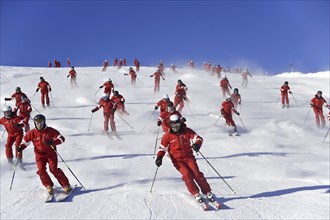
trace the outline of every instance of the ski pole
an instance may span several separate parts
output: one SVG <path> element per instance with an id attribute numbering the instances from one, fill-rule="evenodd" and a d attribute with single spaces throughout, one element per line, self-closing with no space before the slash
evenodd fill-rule
<path id="1" fill-rule="evenodd" d="M 204 156 L 199 150 L 199 153 L 211 167 L 218 175 L 224 182 L 231 190 L 235 195 L 236 193 L 224 179 L 218 172 L 211 164 Z"/>
<path id="2" fill-rule="evenodd" d="M 150 120 L 156 110 L 155 109 L 149 117 L 146 123 L 142 129 L 141 132 L 143 131 Z"/>
<path id="3" fill-rule="evenodd" d="M 214 125 L 216 125 L 219 120 L 222 116 L 222 114 L 220 114 L 220 115 L 216 121 L 215 121 Z"/>
<path id="4" fill-rule="evenodd" d="M 156 150 L 158 140 L 159 130 L 160 126 L 158 126 L 156 139 L 154 149 L 154 154 L 153 158 L 155 158 Z"/>
<path id="5" fill-rule="evenodd" d="M 188 103 L 188 101 L 184 100 L 187 105 L 187 106 L 189 110 L 190 114 L 192 113 L 190 107 Z"/>
<path id="6" fill-rule="evenodd" d="M 305 118 L 304 123 L 305 123 L 307 119 L 309 114 L 312 107 L 311 106 Z"/>
<path id="7" fill-rule="evenodd" d="M 1 136 L 1 139 L 3 137 L 6 132 L 6 130 L 4 130 Z"/>
<path id="8" fill-rule="evenodd" d="M 242 124 L 246 131 L 247 131 L 247 130 L 240 116 L 238 115 L 239 118 Z"/>
<path id="9" fill-rule="evenodd" d="M 51 101 L 53 105 L 53 107 L 55 107 L 54 102 L 52 95 L 52 93 L 50 91 Z"/>
<path id="10" fill-rule="evenodd" d="M 291 93 L 292 96 L 295 102 L 297 107 L 298 107 L 298 105 L 295 98 L 293 94 Z"/>
<path id="11" fill-rule="evenodd" d="M 91 116 L 88 128 L 88 132 L 90 129 L 91 124 L 92 120 L 93 114 L 92 112 Z"/>
<path id="12" fill-rule="evenodd" d="M 31 102 L 30 104 L 39 114 L 40 112 L 34 105 L 33 106 Z"/>
<path id="13" fill-rule="evenodd" d="M 122 119 L 132 130 L 134 128 L 126 121 L 118 114 L 116 113 L 118 117 Z"/>
<path id="14" fill-rule="evenodd" d="M 50 146 L 56 153 L 60 158 L 62 161 L 66 166 L 72 174 L 82 187 L 84 189 L 85 189 L 81 182 L 79 180 L 67 164 L 61 156 L 56 150 L 53 145 L 50 145 Z"/>
<path id="15" fill-rule="evenodd" d="M 157 167 L 154 175 L 153 181 L 151 186 L 150 193 L 152 193 L 153 186 L 155 181 L 158 170 L 159 167 Z"/>
<path id="16" fill-rule="evenodd" d="M 275 105 L 277 105 L 278 101 L 279 102 L 281 96 L 280 94 L 277 100 Z"/>
<path id="17" fill-rule="evenodd" d="M 93 95 L 95 95 L 99 92 L 100 88 L 99 88 L 95 94 Z"/>
<path id="18" fill-rule="evenodd" d="M 328 135 L 330 130 L 330 126 L 322 142 L 323 143 Z"/>
<path id="19" fill-rule="evenodd" d="M 252 81 L 253 81 L 255 86 L 257 85 L 252 76 L 251 77 Z"/>
<path id="20" fill-rule="evenodd" d="M 144 87 L 144 83 L 137 77 L 135 78 L 137 78 L 140 83 L 141 81 L 141 83 Z"/>
<path id="21" fill-rule="evenodd" d="M 18 157 L 20 154 L 20 152 L 18 152 L 17 157 L 16 164 L 15 162 L 14 169 L 11 181 L 10 187 L 10 191 L 11 191 L 14 179 L 16 171 L 16 170 L 18 163 L 19 159 L 18 161 Z"/>

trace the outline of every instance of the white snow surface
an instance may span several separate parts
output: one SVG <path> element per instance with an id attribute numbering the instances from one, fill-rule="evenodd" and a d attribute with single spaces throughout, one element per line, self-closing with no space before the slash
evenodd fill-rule
<path id="1" fill-rule="evenodd" d="M 15 175 L 13 190 L 9 191 L 13 170 L 8 166 L 5 154 L 6 132 L 1 139 L 1 219 L 329 219 L 330 209 L 329 137 L 322 143 L 328 129 L 329 121 L 325 128 L 316 128 L 312 110 L 304 124 L 304 120 L 309 110 L 309 102 L 318 90 L 322 90 L 325 98 L 329 101 L 329 72 L 310 74 L 306 78 L 299 74 L 284 74 L 273 76 L 254 75 L 247 88 L 240 88 L 241 75 L 231 73 L 227 74 L 233 88 L 238 87 L 242 96 L 241 118 L 248 131 L 246 132 L 238 116 L 233 116 L 241 136 L 228 136 L 224 120 L 220 119 L 218 123 L 214 125 L 219 113 L 219 106 L 223 100 L 219 85 L 219 79 L 210 76 L 202 70 L 180 69 L 177 75 L 166 69 L 166 80 L 161 82 L 161 92 L 153 94 L 153 79 L 148 76 L 156 71 L 156 67 L 141 67 L 135 87 L 131 86 L 129 77 L 122 75 L 129 69 L 125 67 L 119 71 L 112 67 L 105 72 L 101 71 L 102 67 L 76 67 L 78 88 L 71 88 L 68 76 L 69 68 L 42 68 L 1 66 L 1 107 L 5 106 L 4 99 L 14 93 L 18 85 L 30 98 L 34 109 L 31 116 L 37 115 L 37 109 L 46 116 L 48 126 L 58 129 L 66 139 L 62 145 L 58 145 L 58 152 L 86 188 L 82 188 L 63 162 L 59 162 L 59 166 L 65 173 L 72 184 L 79 184 L 73 196 L 63 203 L 44 203 L 42 196 L 45 190 L 38 177 L 32 143 L 24 152 L 25 171 L 18 169 Z M 222 210 L 203 211 L 189 194 L 179 172 L 173 166 L 169 158 L 164 156 L 163 164 L 159 169 L 152 193 L 149 192 L 156 168 L 153 155 L 157 132 L 156 122 L 159 112 L 155 112 L 143 132 L 140 132 L 153 111 L 155 103 L 168 93 L 173 100 L 176 82 L 180 78 L 187 85 L 190 111 L 186 106 L 182 113 L 187 120 L 187 125 L 203 137 L 204 141 L 201 152 L 224 179 L 238 194 L 234 194 L 201 156 L 196 155 L 200 169 L 206 177 L 219 201 L 224 204 Z M 118 132 L 122 139 L 110 139 L 103 134 L 103 118 L 102 109 L 94 114 L 89 132 L 88 128 L 91 115 L 91 109 L 95 107 L 102 94 L 102 89 L 95 95 L 98 89 L 111 76 L 116 89 L 126 98 L 126 107 L 130 115 L 123 117 L 134 129 L 128 126 L 116 114 L 115 119 Z M 34 94 L 41 75 L 51 84 L 51 108 L 42 109 L 40 101 L 40 93 Z M 280 93 L 279 89 L 285 80 L 289 81 L 295 100 L 290 96 L 290 109 L 282 109 L 280 102 L 276 104 Z M 50 173 L 50 175 L 55 184 L 60 185 Z M 6 103 L 14 107 L 14 100 Z M 328 110 L 324 110 L 324 114 L 328 115 Z M 29 126 L 34 127 L 31 120 Z M 1 127 L 1 135 L 5 129 Z"/>

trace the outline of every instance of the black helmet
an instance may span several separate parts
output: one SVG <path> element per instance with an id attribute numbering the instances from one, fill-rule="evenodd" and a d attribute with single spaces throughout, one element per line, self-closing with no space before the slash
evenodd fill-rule
<path id="1" fill-rule="evenodd" d="M 285 81 L 284 84 L 287 85 L 289 84 L 288 81 Z"/>
<path id="2" fill-rule="evenodd" d="M 234 90 L 233 91 L 237 93 L 239 92 L 238 88 L 234 88 Z"/>
<path id="3" fill-rule="evenodd" d="M 177 82 L 181 84 L 182 84 L 182 80 L 180 78 Z"/>
<path id="4" fill-rule="evenodd" d="M 44 78 L 42 77 L 39 78 L 41 79 L 39 80 L 44 81 Z"/>
<path id="5" fill-rule="evenodd" d="M 20 87 L 16 87 L 15 91 L 17 92 L 21 92 L 21 88 Z"/>
<path id="6" fill-rule="evenodd" d="M 318 91 L 317 94 L 320 94 L 322 97 L 322 91 Z"/>
<path id="7" fill-rule="evenodd" d="M 119 92 L 118 91 L 114 91 L 114 95 L 119 95 Z"/>
<path id="8" fill-rule="evenodd" d="M 46 119 L 44 115 L 40 114 L 39 114 L 35 116 L 33 120 L 35 125 L 35 127 L 37 130 L 41 130 L 45 128 L 46 124 Z M 39 124 L 41 124 L 41 126 L 37 126 L 37 122 Z"/>

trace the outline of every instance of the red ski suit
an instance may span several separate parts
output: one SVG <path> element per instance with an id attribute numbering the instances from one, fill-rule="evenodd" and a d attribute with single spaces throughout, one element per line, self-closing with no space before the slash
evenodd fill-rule
<path id="1" fill-rule="evenodd" d="M 236 108 L 239 103 L 240 106 L 241 102 L 241 95 L 237 93 L 232 93 L 231 97 L 232 99 L 232 103 L 234 104 L 234 108 Z"/>
<path id="2" fill-rule="evenodd" d="M 104 90 L 104 94 L 105 92 L 108 96 L 109 98 L 112 92 L 113 94 L 114 89 L 114 86 L 112 82 L 108 81 L 103 84 Z"/>
<path id="3" fill-rule="evenodd" d="M 50 103 L 49 98 L 48 92 L 51 92 L 51 88 L 48 82 L 46 81 L 42 81 L 38 83 L 38 87 L 37 91 L 38 90 L 40 89 L 41 93 L 41 102 L 44 107 L 45 103 L 45 99 L 46 100 L 46 104 L 49 106 Z"/>
<path id="4" fill-rule="evenodd" d="M 163 112 L 165 112 L 167 108 L 167 104 L 169 101 L 170 100 L 163 99 L 159 101 L 156 103 L 156 106 L 160 107 L 160 114 Z"/>
<path id="5" fill-rule="evenodd" d="M 282 85 L 280 89 L 281 93 L 282 103 L 282 105 L 286 105 L 285 104 L 289 105 L 288 91 L 289 93 L 290 91 L 290 87 L 287 85 Z"/>
<path id="6" fill-rule="evenodd" d="M 178 109 L 179 112 L 181 112 L 184 106 L 184 100 L 187 100 L 186 93 L 187 88 L 186 85 L 182 83 L 183 84 L 177 84 L 176 89 L 174 100 L 174 108 L 175 108 L 179 105 L 181 106 Z"/>
<path id="7" fill-rule="evenodd" d="M 167 151 L 169 155 L 175 168 L 182 174 L 182 178 L 192 196 L 199 192 L 198 184 L 201 189 L 202 193 L 206 194 L 211 191 L 210 186 L 205 179 L 204 174 L 200 171 L 193 153 L 191 146 L 192 144 L 196 144 L 201 145 L 204 140 L 199 136 L 192 130 L 183 125 L 182 124 L 179 133 L 175 133 L 170 130 L 163 135 L 157 156 L 163 158 Z"/>
<path id="8" fill-rule="evenodd" d="M 93 113 L 94 112 L 98 111 L 101 107 L 103 108 L 104 122 L 104 131 L 107 132 L 108 132 L 109 128 L 108 125 L 110 120 L 110 126 L 112 131 L 115 132 L 116 132 L 116 128 L 114 120 L 114 114 L 116 109 L 116 105 L 112 100 L 108 99 L 105 100 L 101 98 L 97 107 L 93 109 Z"/>
<path id="9" fill-rule="evenodd" d="M 230 90 L 228 90 L 232 88 L 228 80 L 229 79 L 224 78 L 226 79 L 222 79 L 220 82 L 220 86 L 222 90 L 223 96 L 225 99 L 226 95 L 230 95 Z"/>
<path id="10" fill-rule="evenodd" d="M 9 101 L 15 99 L 16 103 L 15 102 L 15 106 L 17 106 L 22 102 L 21 99 L 22 96 L 27 97 L 25 93 L 21 92 L 14 92 L 16 93 L 12 94 L 11 98 L 5 98 L 6 101 Z"/>
<path id="11" fill-rule="evenodd" d="M 108 61 L 104 61 L 103 63 L 103 67 L 102 71 L 106 71 L 109 64 Z"/>
<path id="12" fill-rule="evenodd" d="M 248 83 L 248 77 L 247 76 L 253 77 L 252 76 L 249 72 L 245 71 L 241 74 L 242 78 L 242 85 L 241 83 L 242 87 L 246 87 Z"/>
<path id="13" fill-rule="evenodd" d="M 130 114 L 125 110 L 125 104 L 124 106 L 125 100 L 123 96 L 119 94 L 120 95 L 115 95 L 111 97 L 111 100 L 115 103 L 120 114 L 128 114 L 126 115 Z"/>
<path id="14" fill-rule="evenodd" d="M 159 92 L 160 88 L 160 78 L 162 77 L 163 80 L 165 80 L 161 72 L 162 71 L 157 71 L 152 75 L 149 76 L 151 77 L 155 77 L 154 80 L 154 92 Z"/>
<path id="15" fill-rule="evenodd" d="M 69 186 L 69 181 L 62 170 L 58 166 L 58 160 L 57 155 L 55 151 L 57 145 L 61 144 L 66 140 L 55 128 L 45 126 L 45 128 L 41 130 L 33 129 L 28 132 L 24 137 L 24 141 L 22 146 L 24 150 L 30 143 L 32 141 L 34 148 L 35 157 L 38 171 L 37 172 L 43 185 L 46 187 L 49 186 L 55 186 L 51 179 L 46 170 L 46 164 L 48 163 L 50 171 L 58 181 L 62 187 Z M 47 144 L 48 141 L 52 141 L 52 145 Z M 53 150 L 51 146 L 53 146 Z"/>
<path id="16" fill-rule="evenodd" d="M 220 109 L 221 114 L 222 114 L 226 121 L 226 124 L 229 126 L 233 126 L 236 132 L 236 127 L 235 123 L 232 118 L 232 111 L 236 113 L 237 112 L 234 107 L 234 105 L 233 103 L 228 101 L 224 101 L 221 106 Z"/>
<path id="17" fill-rule="evenodd" d="M 314 114 L 315 112 L 315 118 L 316 124 L 319 128 L 320 126 L 320 121 L 321 121 L 323 128 L 325 125 L 325 119 L 323 113 L 323 103 L 324 105 L 325 103 L 327 108 L 329 108 L 329 104 L 328 106 L 326 103 L 326 100 L 322 97 L 319 98 L 317 95 L 311 100 L 311 104 L 313 108 Z"/>
<path id="18" fill-rule="evenodd" d="M 136 72 L 134 70 L 130 70 L 129 73 L 129 74 L 131 77 L 131 84 L 134 85 L 136 84 L 136 80 L 137 76 Z"/>
<path id="19" fill-rule="evenodd" d="M 169 130 L 170 126 L 170 116 L 175 115 L 176 115 L 180 118 L 182 118 L 182 115 L 177 111 L 170 112 L 166 111 L 163 112 L 162 111 L 158 119 L 160 122 L 161 120 L 162 129 L 165 133 L 166 132 Z"/>
<path id="20" fill-rule="evenodd" d="M 30 106 L 29 102 L 24 102 L 26 103 L 20 103 L 18 107 L 14 108 L 14 112 L 17 112 L 19 109 L 19 114 L 17 115 L 21 118 L 23 118 L 23 120 L 25 128 L 25 132 L 28 132 L 30 129 L 29 123 L 30 115 L 31 110 L 32 112 L 31 104 Z"/>
<path id="21" fill-rule="evenodd" d="M 5 145 L 5 150 L 7 159 L 12 159 L 13 157 L 12 147 L 15 142 L 16 148 L 16 158 L 22 158 L 22 154 L 18 154 L 18 150 L 17 152 L 18 147 L 21 143 L 23 136 L 23 131 L 22 127 L 25 125 L 21 124 L 23 118 L 16 116 L 13 112 L 11 118 L 7 118 L 3 117 L 0 120 L 0 124 L 4 126 L 8 134 L 7 138 L 7 142 Z"/>
<path id="22" fill-rule="evenodd" d="M 133 62 L 136 68 L 136 72 L 139 72 L 140 64 L 140 62 L 136 59 L 135 58 Z"/>
<path id="23" fill-rule="evenodd" d="M 73 69 L 69 71 L 69 73 L 68 78 L 70 75 L 70 82 L 72 87 L 75 86 L 77 86 L 76 79 L 77 74 L 75 70 L 73 70 Z"/>

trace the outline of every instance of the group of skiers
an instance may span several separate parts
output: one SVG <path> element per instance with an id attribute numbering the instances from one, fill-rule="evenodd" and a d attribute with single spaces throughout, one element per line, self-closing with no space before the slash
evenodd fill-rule
<path id="1" fill-rule="evenodd" d="M 50 172 L 54 175 L 66 193 L 69 193 L 72 189 L 68 179 L 59 167 L 58 169 L 57 146 L 64 142 L 65 138 L 56 129 L 47 126 L 45 116 L 41 114 L 36 115 L 33 119 L 35 128 L 30 130 L 29 124 L 30 114 L 32 110 L 30 101 L 18 86 L 15 92 L 10 98 L 5 98 L 5 102 L 15 99 L 16 102 L 14 110 L 7 104 L 3 110 L 4 116 L 0 120 L 0 124 L 4 126 L 8 134 L 6 146 L 6 155 L 9 164 L 14 164 L 13 160 L 14 156 L 12 147 L 15 143 L 15 155 L 17 159 L 17 164 L 22 165 L 23 151 L 31 142 L 34 144 L 38 174 L 42 183 L 46 188 L 49 195 L 54 193 L 54 185 L 46 170 L 46 165 L 48 162 L 50 168 Z M 157 122 L 157 126 L 161 127 L 164 133 L 161 140 L 155 163 L 157 167 L 161 167 L 163 158 L 167 152 L 175 168 L 180 172 L 189 192 L 193 195 L 198 202 L 203 203 L 200 191 L 211 201 L 214 201 L 214 196 L 208 183 L 203 174 L 199 169 L 193 151 L 198 152 L 202 146 L 203 140 L 196 132 L 187 127 L 186 120 L 181 113 L 185 105 L 189 103 L 187 95 L 188 87 L 179 79 L 175 88 L 175 95 L 172 103 L 167 93 L 155 105 L 153 110 L 160 110 L 159 116 Z M 116 134 L 115 112 L 122 115 L 129 115 L 125 108 L 125 98 L 115 90 L 112 80 L 110 78 L 100 86 L 99 89 L 105 88 L 97 106 L 91 110 L 92 114 L 102 108 L 104 119 L 103 130 L 109 136 L 109 124 L 112 133 Z M 230 93 L 231 86 L 225 74 L 220 81 L 220 86 L 222 94 L 225 99 L 221 104 L 220 109 L 220 117 L 224 118 L 228 127 L 231 127 L 236 134 L 237 128 L 232 116 L 233 113 L 240 115 L 236 107 L 242 103 L 238 88 L 234 88 L 233 93 Z M 322 108 L 325 103 L 327 108 L 330 108 L 322 96 L 322 92 L 318 91 L 314 98 L 311 101 L 311 106 L 315 114 L 316 123 L 318 127 L 325 126 L 325 120 Z M 50 105 L 49 94 L 51 87 L 47 81 L 41 76 L 36 93 L 41 91 L 41 103 L 43 107 Z M 164 79 L 164 64 L 161 62 L 156 72 L 151 75 L 155 80 L 154 92 L 158 92 L 160 85 L 160 78 Z M 282 106 L 289 106 L 288 92 L 292 94 L 287 80 L 281 88 Z M 73 66 L 66 77 L 71 77 L 71 86 L 77 86 L 76 79 L 77 74 Z M 131 75 L 131 84 L 134 85 L 137 77 L 136 72 L 139 66 L 139 63 L 135 72 L 131 66 L 127 75 Z M 247 76 L 253 77 L 247 70 L 242 73 L 247 81 Z M 244 82 L 241 87 L 246 87 L 248 81 Z M 328 117 L 330 121 L 330 112 Z M 25 129 L 25 136 L 23 129 Z"/>

